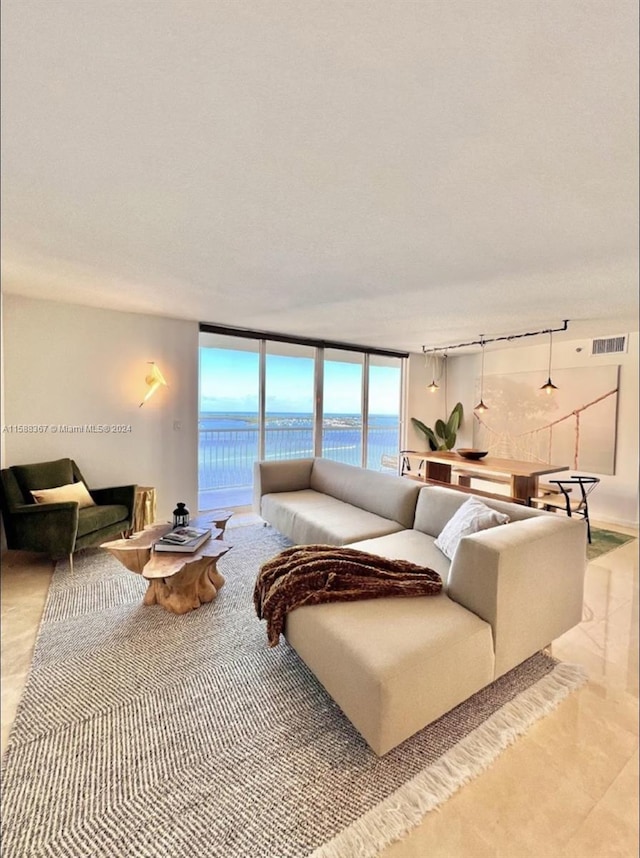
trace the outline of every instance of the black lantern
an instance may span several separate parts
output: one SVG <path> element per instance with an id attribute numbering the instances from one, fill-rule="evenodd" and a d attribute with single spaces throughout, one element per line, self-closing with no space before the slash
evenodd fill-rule
<path id="1" fill-rule="evenodd" d="M 189 522 L 189 512 L 184 503 L 178 502 L 176 508 L 173 512 L 173 528 L 179 527 L 188 526 Z"/>

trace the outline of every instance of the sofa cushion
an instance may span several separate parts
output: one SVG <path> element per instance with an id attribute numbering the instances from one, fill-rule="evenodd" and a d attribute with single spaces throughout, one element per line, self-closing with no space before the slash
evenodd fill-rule
<path id="1" fill-rule="evenodd" d="M 361 509 L 400 523 L 407 529 L 413 526 L 416 504 L 420 488 L 418 484 L 404 478 L 365 469 L 322 458 L 318 458 L 314 460 L 310 481 L 310 488 Z"/>
<path id="2" fill-rule="evenodd" d="M 128 509 L 125 505 L 115 504 L 110 505 L 105 505 L 89 507 L 79 510 L 79 519 L 77 535 L 78 538 L 111 525 L 127 521 L 129 514 Z"/>
<path id="3" fill-rule="evenodd" d="M 340 546 L 352 542 L 402 530 L 402 525 L 396 522 L 343 502 L 333 497 L 309 489 L 304 491 L 285 492 L 263 495 L 261 506 L 261 515 L 275 528 L 288 536 L 294 543 L 299 545 L 320 543 Z"/>
<path id="4" fill-rule="evenodd" d="M 452 559 L 462 537 L 503 524 L 509 523 L 510 519 L 508 515 L 490 508 L 475 496 L 470 496 L 458 509 L 445 526 L 433 544 L 448 558 Z"/>
<path id="5" fill-rule="evenodd" d="M 300 607 L 288 615 L 285 632 L 287 639 L 377 754 L 383 754 L 492 681 L 494 669 L 493 645 L 490 625 L 441 593 L 432 597 L 392 598 Z"/>
<path id="6" fill-rule="evenodd" d="M 54 488 L 72 483 L 74 479 L 72 461 L 67 458 L 46 462 L 26 465 L 12 466 L 12 470 L 24 497 L 24 503 L 35 503 L 30 493 L 34 490 Z"/>
<path id="7" fill-rule="evenodd" d="M 435 538 L 414 529 L 401 531 L 383 536 L 352 543 L 348 547 L 366 551 L 393 559 L 400 559 L 409 561 L 432 569 L 439 574 L 446 588 L 450 566 L 450 560 L 439 550 L 434 546 Z"/>

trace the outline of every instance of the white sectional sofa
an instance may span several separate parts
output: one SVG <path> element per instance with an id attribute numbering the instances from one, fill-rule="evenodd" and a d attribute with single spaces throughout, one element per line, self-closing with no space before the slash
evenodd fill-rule
<path id="1" fill-rule="evenodd" d="M 415 598 L 389 598 L 301 607 L 289 614 L 284 634 L 290 643 L 376 753 L 382 755 L 557 638 L 581 620 L 586 559 L 586 525 L 582 522 L 511 503 L 482 498 L 489 507 L 509 515 L 510 523 L 462 537 L 451 561 L 433 543 L 468 496 L 453 489 L 421 485 L 413 481 L 318 458 L 255 463 L 254 508 L 265 520 L 297 544 L 325 543 L 352 547 L 430 567 L 442 576 L 444 587 L 441 595 Z"/>

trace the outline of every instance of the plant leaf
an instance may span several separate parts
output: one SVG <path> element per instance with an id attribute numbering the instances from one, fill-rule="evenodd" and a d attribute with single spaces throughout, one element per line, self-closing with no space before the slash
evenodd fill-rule
<path id="1" fill-rule="evenodd" d="M 440 449 L 439 445 L 439 441 L 434 433 L 431 429 L 427 427 L 427 437 L 429 441 L 430 446 L 432 450 L 436 450 Z"/>
<path id="2" fill-rule="evenodd" d="M 453 433 L 454 437 L 459 427 L 460 417 L 459 411 L 454 410 L 451 414 L 447 423 L 447 429 L 449 434 Z"/>
<path id="3" fill-rule="evenodd" d="M 430 445 L 430 449 L 435 451 L 442 450 L 449 450 L 453 448 L 455 444 L 458 429 L 463 417 L 463 407 L 460 401 L 454 407 L 448 419 L 447 423 L 440 419 L 435 422 L 435 431 L 428 427 L 420 420 L 412 417 L 411 422 L 418 431 L 425 435 Z"/>
<path id="4" fill-rule="evenodd" d="M 423 422 L 416 418 L 412 417 L 411 421 L 414 427 L 428 438 L 429 434 L 431 431 Z"/>

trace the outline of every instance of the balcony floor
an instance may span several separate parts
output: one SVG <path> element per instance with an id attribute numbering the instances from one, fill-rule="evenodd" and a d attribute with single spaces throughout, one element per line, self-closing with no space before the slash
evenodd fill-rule
<path id="1" fill-rule="evenodd" d="M 252 502 L 252 486 L 246 486 L 242 487 L 235 487 L 215 489 L 199 492 L 198 499 L 198 505 L 200 513 L 216 509 L 241 507 L 250 506 Z"/>

